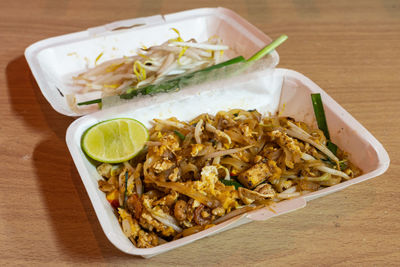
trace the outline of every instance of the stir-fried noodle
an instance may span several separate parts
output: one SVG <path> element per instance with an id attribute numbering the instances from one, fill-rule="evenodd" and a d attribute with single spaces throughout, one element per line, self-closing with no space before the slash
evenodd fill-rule
<path id="1" fill-rule="evenodd" d="M 153 247 L 161 243 L 187 236 L 213 226 L 239 214 L 283 200 L 300 196 L 322 188 L 334 185 L 360 175 L 361 171 L 348 160 L 348 155 L 339 149 L 335 156 L 326 147 L 326 139 L 322 131 L 314 129 L 302 122 L 298 122 L 286 117 L 263 117 L 256 110 L 248 111 L 236 109 L 225 112 L 221 111 L 214 116 L 205 113 L 187 123 L 173 118 L 166 120 L 154 119 L 154 126 L 150 131 L 150 140 L 142 153 L 130 161 L 115 165 L 103 164 L 97 167 L 99 173 L 105 179 L 99 181 L 99 188 L 106 193 L 107 198 L 114 208 L 125 235 L 139 248 Z"/>

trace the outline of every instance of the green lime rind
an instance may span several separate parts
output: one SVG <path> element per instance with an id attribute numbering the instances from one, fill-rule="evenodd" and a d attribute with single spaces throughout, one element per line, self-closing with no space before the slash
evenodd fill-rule
<path id="1" fill-rule="evenodd" d="M 81 141 L 81 148 L 88 157 L 97 161 L 107 163 L 120 163 L 131 159 L 134 157 L 144 148 L 145 144 L 149 139 L 148 129 L 140 122 L 131 118 L 116 118 L 114 119 L 106 120 L 93 125 L 86 130 L 82 136 Z M 133 132 L 136 136 L 132 136 Z M 141 130 L 140 133 L 136 131 Z"/>

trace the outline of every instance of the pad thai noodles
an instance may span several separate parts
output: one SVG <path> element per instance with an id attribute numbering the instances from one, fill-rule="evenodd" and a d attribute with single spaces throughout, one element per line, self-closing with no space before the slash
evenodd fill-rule
<path id="1" fill-rule="evenodd" d="M 228 111 L 220 111 L 216 115 L 202 114 L 191 121 L 185 122 L 172 118 L 166 120 L 154 119 L 154 125 L 150 130 L 150 139 L 141 153 L 131 160 L 120 164 L 102 164 L 97 167 L 97 172 L 104 178 L 98 181 L 100 189 L 114 208 L 124 233 L 137 248 L 148 248 L 193 234 L 218 224 L 240 214 L 284 200 L 294 198 L 327 187 L 332 186 L 360 175 L 361 171 L 348 160 L 348 155 L 340 149 L 334 155 L 326 146 L 327 141 L 322 131 L 288 117 L 263 117 L 257 110 L 248 110 L 235 109 Z"/>
<path id="2" fill-rule="evenodd" d="M 205 42 L 198 42 L 194 39 L 184 41 L 181 37 L 179 31 L 173 28 L 178 36 L 174 39 L 171 39 L 158 46 L 145 47 L 139 48 L 137 55 L 109 60 L 97 65 L 104 53 L 99 54 L 94 62 L 96 66 L 73 78 L 74 84 L 79 90 L 78 94 L 83 94 L 88 92 L 97 91 L 103 92 L 101 97 L 123 94 L 128 88 L 137 88 L 152 84 L 156 84 L 163 81 L 168 78 L 202 69 L 222 62 L 224 51 L 230 47 L 223 45 L 221 38 L 215 36 L 211 37 Z M 78 111 L 75 94 L 66 95 L 68 103 L 72 110 Z"/>

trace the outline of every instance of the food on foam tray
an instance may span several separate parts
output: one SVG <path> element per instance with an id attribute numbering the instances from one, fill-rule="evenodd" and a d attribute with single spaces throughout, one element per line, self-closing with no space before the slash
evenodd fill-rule
<path id="1" fill-rule="evenodd" d="M 160 47 L 147 49 L 149 54 L 142 54 L 133 61 L 131 59 L 129 64 L 133 65 L 133 74 L 129 74 L 133 81 L 128 79 L 122 83 L 118 83 L 116 89 L 106 89 L 109 85 L 97 88 L 109 90 L 103 93 L 103 98 L 100 98 L 77 103 L 75 97 L 71 96 L 67 98 L 71 107 L 78 112 L 77 106 L 82 106 L 94 104 L 102 104 L 104 99 L 112 99 L 112 102 L 118 103 L 111 95 L 119 95 L 119 99 L 129 99 L 141 95 L 152 95 L 164 92 L 175 92 L 183 87 L 205 82 L 226 78 L 232 75 L 238 75 L 246 71 L 254 71 L 258 68 L 263 67 L 262 62 L 258 65 L 254 63 L 267 55 L 285 41 L 289 37 L 282 35 L 264 47 L 247 60 L 241 55 L 223 62 L 219 62 L 222 56 L 222 52 L 229 47 L 218 44 L 208 44 L 192 42 L 180 42 L 180 37 L 164 44 Z M 201 51 L 200 48 L 207 49 L 204 53 L 199 52 L 199 56 L 204 54 L 205 58 L 193 58 L 190 56 L 185 56 L 185 53 L 191 53 L 191 49 Z M 168 53 L 160 58 L 165 63 L 159 64 L 154 62 L 151 52 L 157 55 L 161 53 Z M 113 73 L 109 73 L 105 76 L 111 79 L 123 76 L 113 76 Z M 184 65 L 179 61 L 187 57 L 188 65 Z M 104 71 L 105 66 L 99 65 L 100 70 Z M 162 74 L 159 74 L 159 67 L 163 69 Z M 176 46 L 181 46 L 179 54 Z M 132 72 L 132 68 L 126 67 L 128 71 Z M 136 64 L 140 69 L 140 71 L 136 70 Z M 100 79 L 102 83 L 105 83 L 104 79 Z M 213 37 L 211 40 L 220 40 Z M 164 69 L 166 63 L 169 67 Z M 145 72 L 153 69 L 155 69 L 151 72 Z M 216 57 L 219 51 L 220 56 Z M 128 63 L 121 63 L 117 66 Z"/>
<path id="2" fill-rule="evenodd" d="M 101 91 L 103 97 L 125 93 L 128 88 L 133 89 L 145 86 L 146 85 L 159 83 L 166 79 L 205 68 L 220 63 L 223 58 L 224 51 L 230 48 L 223 44 L 221 39 L 216 36 L 211 37 L 205 42 L 198 43 L 195 39 L 184 41 L 181 37 L 179 31 L 173 28 L 177 35 L 177 38 L 169 40 L 158 46 L 147 47 L 143 47 L 139 49 L 136 55 L 106 61 L 84 72 L 73 78 L 74 84 L 80 88 L 79 94 L 95 91 Z M 70 105 L 76 109 L 75 96 L 69 94 L 68 99 Z M 97 57 L 95 64 L 103 55 L 101 52 Z"/>
<path id="3" fill-rule="evenodd" d="M 102 179 L 97 183 L 114 209 L 124 233 L 137 248 L 153 247 L 163 243 L 188 236 L 218 224 L 240 214 L 271 205 L 276 202 L 301 196 L 323 188 L 335 185 L 360 175 L 361 171 L 349 161 L 347 154 L 335 145 L 334 151 L 326 147 L 330 142 L 326 137 L 323 130 L 315 129 L 303 122 L 287 117 L 272 116 L 264 118 L 257 110 L 247 110 L 236 109 L 228 111 L 220 111 L 216 115 L 202 114 L 188 122 L 180 121 L 175 118 L 165 119 L 154 119 L 154 125 L 149 131 L 149 139 L 141 152 L 133 159 L 117 164 L 103 163 L 96 168 Z"/>

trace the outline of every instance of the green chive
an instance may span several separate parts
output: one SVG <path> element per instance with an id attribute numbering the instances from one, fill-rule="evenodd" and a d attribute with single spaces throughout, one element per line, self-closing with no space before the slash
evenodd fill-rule
<path id="1" fill-rule="evenodd" d="M 338 149 L 337 145 L 332 142 L 329 140 L 327 142 L 327 147 L 335 156 L 337 153 L 337 149 Z"/>
<path id="2" fill-rule="evenodd" d="M 326 120 L 324 109 L 322 102 L 321 96 L 318 92 L 317 94 L 311 94 L 312 102 L 316 119 L 317 120 L 318 128 L 323 131 L 323 132 L 325 136 L 329 141 L 330 137 Z"/>
<path id="3" fill-rule="evenodd" d="M 125 174 L 125 188 L 124 197 L 124 201 L 123 206 L 126 207 L 128 195 L 127 193 L 128 189 L 127 187 L 128 185 L 128 171 L 126 171 Z"/>
<path id="4" fill-rule="evenodd" d="M 136 90 L 132 90 L 128 89 L 126 93 L 120 95 L 120 98 L 125 99 L 130 99 L 140 94 L 145 95 L 151 95 L 162 92 L 169 92 L 179 90 L 182 86 L 186 82 L 192 78 L 195 74 L 200 73 L 204 73 L 234 64 L 247 61 L 241 56 L 239 56 L 224 62 L 208 67 L 204 69 L 187 74 L 174 78 L 165 81 L 159 84 L 145 86 L 141 88 L 137 88 Z"/>
<path id="5" fill-rule="evenodd" d="M 174 133 L 183 141 L 185 139 L 185 135 L 183 135 L 183 134 L 176 130 L 174 130 Z"/>
<path id="6" fill-rule="evenodd" d="M 240 187 L 243 187 L 243 185 L 238 182 L 234 180 L 226 180 L 222 179 L 224 180 L 220 180 L 224 185 L 229 186 L 234 186 L 236 190 Z"/>
<path id="7" fill-rule="evenodd" d="M 339 161 L 340 170 L 342 171 L 346 169 L 348 167 L 348 163 L 347 160 L 343 160 Z"/>
<path id="8" fill-rule="evenodd" d="M 316 120 L 318 125 L 318 127 L 324 134 L 327 140 L 327 147 L 335 156 L 338 148 L 337 145 L 330 141 L 330 137 L 328 128 L 326 118 L 322 101 L 321 97 L 322 96 L 318 93 L 314 94 L 311 94 L 312 103 L 315 115 Z"/>
<path id="9" fill-rule="evenodd" d="M 100 100 L 102 99 L 96 99 L 92 100 L 83 102 L 80 102 L 76 105 L 87 105 L 99 103 L 103 102 Z"/>
<path id="10" fill-rule="evenodd" d="M 288 36 L 286 35 L 281 35 L 281 36 L 262 49 L 256 53 L 246 61 L 249 62 L 250 62 L 258 60 L 271 52 L 280 45 L 288 39 Z"/>

